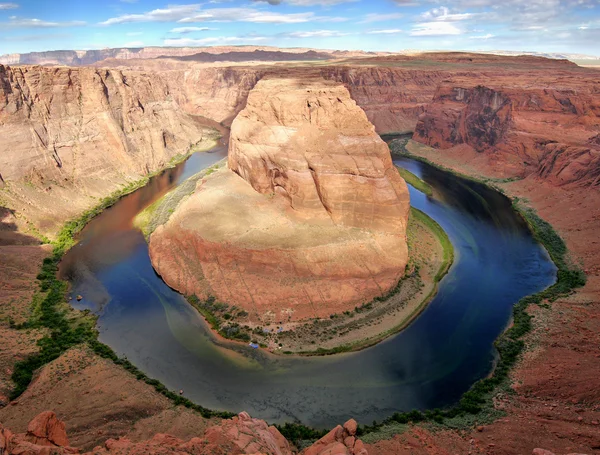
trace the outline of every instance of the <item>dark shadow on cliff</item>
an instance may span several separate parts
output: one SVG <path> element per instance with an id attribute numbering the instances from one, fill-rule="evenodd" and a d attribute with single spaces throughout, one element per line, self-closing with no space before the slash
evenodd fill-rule
<path id="1" fill-rule="evenodd" d="M 0 206 L 0 246 L 13 245 L 41 245 L 40 240 L 32 236 L 18 232 L 18 227 L 16 224 L 16 218 L 14 210 Z"/>

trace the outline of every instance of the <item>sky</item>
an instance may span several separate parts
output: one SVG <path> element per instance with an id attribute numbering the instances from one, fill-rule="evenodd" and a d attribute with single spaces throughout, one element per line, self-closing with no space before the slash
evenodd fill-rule
<path id="1" fill-rule="evenodd" d="M 503 50 L 590 54 L 600 56 L 600 0 L 216 0 L 194 3 L 174 0 L 173 4 L 160 0 L 59 0 L 15 0 L 7 3 L 0 0 L 0 54 L 67 49 L 85 50 L 112 47 L 250 45 L 379 51 L 422 50 Z"/>

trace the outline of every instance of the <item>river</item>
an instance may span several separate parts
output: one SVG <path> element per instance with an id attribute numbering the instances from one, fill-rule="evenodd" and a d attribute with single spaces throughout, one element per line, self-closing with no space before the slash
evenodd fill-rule
<path id="1" fill-rule="evenodd" d="M 554 282 L 556 271 L 546 252 L 533 238 L 525 223 L 512 209 L 508 198 L 482 185 L 466 180 L 411 159 L 395 158 L 394 162 L 419 176 L 434 188 L 435 196 L 431 199 L 410 187 L 411 204 L 437 221 L 448 234 L 455 248 L 455 262 L 440 284 L 439 292 L 416 320 L 400 333 L 372 347 L 359 352 L 311 358 L 278 356 L 244 347 L 229 349 L 216 343 L 204 321 L 182 296 L 168 287 L 152 269 L 144 236 L 131 224 L 138 212 L 190 176 L 226 157 L 225 147 L 218 147 L 209 153 L 197 153 L 185 162 L 154 177 L 147 186 L 125 197 L 90 222 L 61 263 L 61 276 L 72 283 L 72 296 L 81 294 L 84 299 L 72 303 L 77 308 L 90 310 L 98 315 L 99 339 L 150 376 L 205 407 L 236 412 L 244 410 L 271 423 L 297 421 L 319 428 L 329 428 L 352 417 L 363 423 L 381 420 L 396 411 L 442 407 L 455 403 L 470 386 L 492 370 L 495 356 L 493 342 L 509 322 L 512 306 L 523 296 L 537 292 Z"/>

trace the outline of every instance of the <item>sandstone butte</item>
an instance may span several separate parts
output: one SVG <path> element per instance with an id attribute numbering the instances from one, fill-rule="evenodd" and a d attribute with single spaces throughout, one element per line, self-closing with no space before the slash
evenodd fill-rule
<path id="1" fill-rule="evenodd" d="M 267 318 L 283 321 L 329 316 L 356 307 L 390 291 L 403 275 L 408 257 L 406 234 L 409 206 L 407 186 L 392 164 L 387 146 L 377 135 L 373 126 L 342 85 L 320 79 L 272 79 L 260 80 L 250 93 L 246 106 L 231 125 L 228 167 L 200 181 L 194 194 L 180 204 L 170 219 L 150 236 L 149 249 L 154 267 L 168 284 L 186 295 L 194 294 L 203 299 L 213 296 L 220 301 L 241 307 L 260 320 Z"/>
<path id="2" fill-rule="evenodd" d="M 0 424 L 0 455 L 63 455 L 72 454 L 95 455 L 140 455 L 176 453 L 182 455 L 239 455 L 243 454 L 262 455 L 292 455 L 297 453 L 274 426 L 268 426 L 264 421 L 252 418 L 245 412 L 207 428 L 205 432 L 185 441 L 167 434 L 156 434 L 151 439 L 134 442 L 127 438 L 109 439 L 89 452 L 70 446 L 65 425 L 52 411 L 45 411 L 36 416 L 28 425 L 26 433 L 14 433 Z M 314 444 L 302 451 L 302 455 L 369 455 L 361 440 L 356 437 L 357 423 L 351 419 L 342 426 L 337 426 Z"/>

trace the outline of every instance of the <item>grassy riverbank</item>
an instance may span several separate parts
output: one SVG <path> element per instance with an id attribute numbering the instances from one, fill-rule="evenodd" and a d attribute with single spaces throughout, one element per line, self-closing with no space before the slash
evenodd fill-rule
<path id="1" fill-rule="evenodd" d="M 17 325 L 13 324 L 12 328 L 17 329 L 42 328 L 48 332 L 38 342 L 40 351 L 15 364 L 12 377 L 15 387 L 10 397 L 13 401 L 26 390 L 31 381 L 36 370 L 54 360 L 71 348 L 84 343 L 88 344 L 97 355 L 109 359 L 129 371 L 137 378 L 154 387 L 157 392 L 172 400 L 174 404 L 197 410 L 203 417 L 232 417 L 233 413 L 208 410 L 169 390 L 157 380 L 150 378 L 127 360 L 118 357 L 112 349 L 98 341 L 98 333 L 95 327 L 96 319 L 87 312 L 81 312 L 74 309 L 67 302 L 68 283 L 57 278 L 58 266 L 63 256 L 76 242 L 76 236 L 92 218 L 114 204 L 120 199 L 147 184 L 150 178 L 160 173 L 162 169 L 125 186 L 102 200 L 99 205 L 86 211 L 77 219 L 67 222 L 58 234 L 56 239 L 52 244 L 52 254 L 45 259 L 37 278 L 40 284 L 40 289 L 33 303 L 32 316 L 24 323 Z M 194 147 L 188 154 L 176 156 L 167 167 L 172 167 L 187 159 L 190 154 L 197 151 L 199 147 Z M 206 143 L 206 150 L 215 146 L 216 142 Z"/>
<path id="2" fill-rule="evenodd" d="M 401 167 L 396 166 L 401 177 L 409 184 L 419 191 L 430 197 L 433 196 L 433 188 L 428 184 L 424 181 L 409 171 Z"/>
<path id="3" fill-rule="evenodd" d="M 513 207 L 523 218 L 529 226 L 536 240 L 544 246 L 558 269 L 556 283 L 542 291 L 523 298 L 513 307 L 512 324 L 494 343 L 499 355 L 496 366 L 490 376 L 477 382 L 461 398 L 458 404 L 447 409 L 428 410 L 423 412 L 416 410 L 395 414 L 381 422 L 359 427 L 359 434 L 368 435 L 365 440 L 372 441 L 385 438 L 404 429 L 407 423 L 427 422 L 447 428 L 463 428 L 490 421 L 498 417 L 501 413 L 494 408 L 493 399 L 499 392 L 510 392 L 510 371 L 518 361 L 525 347 L 524 336 L 532 330 L 531 316 L 527 312 L 528 306 L 533 304 L 544 305 L 570 293 L 586 284 L 585 274 L 570 260 L 567 248 L 563 240 L 548 222 L 539 217 L 532 208 L 524 206 L 519 198 L 511 198 Z M 406 150 L 404 141 L 397 144 L 391 143 L 393 153 L 422 161 L 459 177 L 465 178 L 488 186 L 503 193 L 502 189 L 491 183 L 471 176 L 466 176 L 425 159 Z"/>

